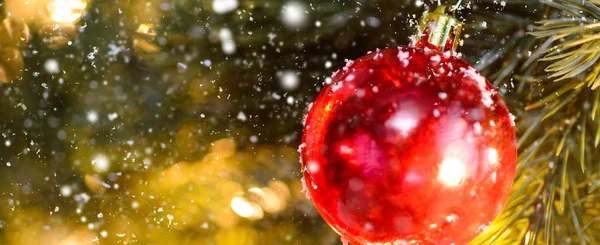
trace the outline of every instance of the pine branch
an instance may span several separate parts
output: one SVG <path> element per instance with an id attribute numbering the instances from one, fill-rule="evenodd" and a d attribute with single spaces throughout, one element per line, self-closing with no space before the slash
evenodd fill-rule
<path id="1" fill-rule="evenodd" d="M 538 21 L 539 25 L 530 35 L 521 35 L 518 31 L 527 29 L 518 23 L 513 26 L 514 34 L 501 45 L 484 54 L 476 66 L 486 74 L 502 92 L 502 85 L 513 81 L 517 89 L 504 93 L 505 100 L 519 119 L 517 123 L 519 158 L 516 180 L 509 200 L 500 216 L 473 244 L 561 244 L 565 243 L 586 244 L 596 244 L 600 234 L 599 230 L 598 195 L 600 168 L 592 161 L 599 158 L 596 148 L 600 142 L 600 124 L 597 118 L 600 93 L 594 90 L 598 85 L 596 81 L 600 69 L 596 63 L 600 55 L 598 15 L 598 1 L 540 1 L 546 5 L 561 12 L 550 11 L 552 18 Z M 510 100 L 520 101 L 511 106 Z M 521 108 L 519 102 L 526 103 Z"/>
<path id="2" fill-rule="evenodd" d="M 551 1 L 543 0 L 541 2 L 559 11 L 553 13 L 550 19 L 539 21 L 535 31 L 529 33 L 537 38 L 547 38 L 552 41 L 554 45 L 546 51 L 546 56 L 540 61 L 548 61 L 551 63 L 544 70 L 552 74 L 549 76 L 555 81 L 562 81 L 570 78 L 574 78 L 588 74 L 583 78 L 576 78 L 584 81 L 586 85 L 595 90 L 600 84 L 600 66 L 598 62 L 600 58 L 600 12 L 600 1 L 594 0 L 590 1 L 568 0 Z"/>

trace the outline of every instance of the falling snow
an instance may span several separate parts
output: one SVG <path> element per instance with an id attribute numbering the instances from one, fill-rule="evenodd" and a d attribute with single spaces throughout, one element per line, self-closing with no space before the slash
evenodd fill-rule
<path id="1" fill-rule="evenodd" d="M 407 45 L 420 14 L 432 6 L 427 0 L 392 4 L 396 10 L 385 8 L 386 3 L 374 1 L 307 1 L 293 0 L 271 1 L 212 0 L 200 1 L 101 1 L 70 0 L 32 1 L 5 0 L 0 11 L 4 19 L 0 28 L 3 54 L 12 54 L 0 60 L 0 78 L 9 80 L 0 82 L 0 170 L 0 228 L 0 242 L 14 240 L 16 244 L 154 244 L 166 238 L 197 244 L 231 242 L 228 237 L 244 237 L 244 242 L 271 244 L 333 241 L 334 234 L 316 232 L 328 229 L 311 203 L 309 190 L 327 189 L 301 177 L 304 172 L 326 171 L 309 162 L 301 169 L 300 154 L 304 149 L 302 128 L 316 95 L 328 87 L 333 93 L 341 89 L 358 99 L 383 91 L 386 87 L 345 88 L 364 77 L 355 70 L 362 64 L 358 58 L 371 49 L 374 59 L 384 59 L 383 48 Z M 481 89 L 481 102 L 488 107 L 493 105 L 493 94 L 487 90 L 485 78 L 475 70 L 461 71 Z M 396 114 L 384 125 L 407 132 L 415 129 L 415 123 Z M 496 122 L 479 121 L 477 111 L 469 111 L 468 116 L 477 135 Z M 397 61 L 402 68 L 411 65 L 411 52 L 398 47 Z M 346 183 L 353 192 L 365 189 L 365 181 L 354 177 Z M 439 63 L 458 54 L 450 51 L 431 57 L 430 62 Z M 489 20 L 472 23 L 477 28 L 489 31 L 497 27 Z M 426 114 L 438 118 L 448 113 L 440 104 Z M 304 227 L 308 223 L 312 228 L 299 235 L 282 227 Z M 458 185 L 463 179 L 452 176 L 440 176 L 451 185 Z M 437 94 L 440 101 L 448 101 L 449 89 Z M 509 1 L 496 1 L 497 8 L 511 7 Z M 443 167 L 457 169 L 456 162 L 451 159 Z M 277 234 L 277 241 L 269 235 L 274 229 Z M 495 174 L 489 178 L 494 182 L 500 177 Z M 493 160 L 495 154 L 490 150 L 488 158 Z M 378 229 L 368 222 L 367 229 Z"/>
<path id="2" fill-rule="evenodd" d="M 297 72 L 288 70 L 286 71 L 282 71 L 278 73 L 279 81 L 280 84 L 283 89 L 287 91 L 292 91 L 298 88 L 300 84 L 300 80 L 298 75 Z"/>
<path id="3" fill-rule="evenodd" d="M 289 1 L 282 6 L 281 17 L 283 23 L 286 27 L 293 28 L 299 28 L 305 26 L 308 19 L 307 7 L 304 3 L 295 1 Z"/>
<path id="4" fill-rule="evenodd" d="M 218 14 L 224 14 L 233 11 L 238 8 L 238 4 L 239 4 L 237 0 L 213 0 L 212 7 L 213 11 Z"/>
<path id="5" fill-rule="evenodd" d="M 51 74 L 56 74 L 60 72 L 60 70 L 59 65 L 57 60 L 53 59 L 48 59 L 44 64 L 44 68 L 46 71 L 47 72 Z"/>

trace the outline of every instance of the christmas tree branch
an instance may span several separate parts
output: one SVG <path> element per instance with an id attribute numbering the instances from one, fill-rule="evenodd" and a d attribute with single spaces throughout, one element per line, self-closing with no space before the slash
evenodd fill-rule
<path id="1" fill-rule="evenodd" d="M 512 111 L 519 119 L 517 123 L 519 153 L 517 175 L 510 198 L 501 214 L 473 244 L 561 244 L 565 243 L 596 244 L 599 233 L 598 195 L 594 193 L 600 185 L 598 167 L 591 161 L 599 156 L 595 150 L 600 140 L 600 124 L 597 116 L 600 93 L 596 91 L 599 69 L 597 62 L 600 55 L 597 19 L 599 14 L 598 1 L 540 1 L 549 7 L 549 19 L 538 21 L 535 30 L 528 29 L 529 25 L 515 22 L 512 26 L 503 23 L 491 29 L 500 34 L 504 33 L 498 26 L 505 26 L 514 33 L 503 40 L 504 45 L 494 46 L 483 55 L 476 65 L 479 70 L 486 74 L 504 96 Z M 494 20 L 479 18 L 487 22 L 487 26 L 495 26 Z M 519 35 L 520 30 L 526 30 L 530 35 Z"/>
<path id="2" fill-rule="evenodd" d="M 596 22 L 600 19 L 600 8 L 598 5 L 600 1 L 577 1 L 569 0 L 547 1 L 545 0 L 541 2 L 559 11 L 552 12 L 552 18 L 539 21 L 535 31 L 529 33 L 538 38 L 549 38 L 555 43 L 553 47 L 546 50 L 546 56 L 540 61 L 548 61 L 552 63 L 545 68 L 547 72 L 551 73 L 550 77 L 555 81 L 560 81 L 587 73 L 586 77 L 578 80 L 584 81 L 588 86 L 594 89 L 600 86 L 600 67 L 597 62 L 600 58 L 600 23 Z"/>

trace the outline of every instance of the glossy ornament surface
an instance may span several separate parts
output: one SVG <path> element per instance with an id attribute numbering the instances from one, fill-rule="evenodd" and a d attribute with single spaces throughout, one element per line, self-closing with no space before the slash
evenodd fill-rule
<path id="1" fill-rule="evenodd" d="M 484 230 L 498 214 L 507 198 L 514 178 L 517 155 L 515 131 L 511 115 L 500 97 L 489 82 L 471 66 L 448 51 L 425 48 L 400 47 L 387 49 L 371 53 L 353 62 L 333 75 L 331 84 L 325 86 L 311 107 L 306 119 L 301 150 L 304 179 L 309 195 L 320 213 L 336 232 L 353 244 L 466 244 Z"/>

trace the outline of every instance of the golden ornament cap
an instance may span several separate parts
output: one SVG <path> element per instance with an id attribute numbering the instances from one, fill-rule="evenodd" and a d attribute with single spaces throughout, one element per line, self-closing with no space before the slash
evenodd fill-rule
<path id="1" fill-rule="evenodd" d="M 453 7 L 445 5 L 440 5 L 432 12 L 426 13 L 420 22 L 419 30 L 417 34 L 416 47 L 423 48 L 437 49 L 443 52 L 448 51 L 456 51 L 456 49 L 460 40 L 460 36 L 462 29 L 462 23 L 455 17 L 455 13 Z"/>

